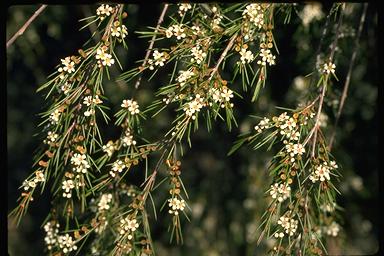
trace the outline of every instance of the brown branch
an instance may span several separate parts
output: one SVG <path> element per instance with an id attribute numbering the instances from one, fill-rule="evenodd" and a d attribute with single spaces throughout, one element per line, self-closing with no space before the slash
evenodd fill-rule
<path id="1" fill-rule="evenodd" d="M 211 80 L 216 72 L 217 72 L 219 67 L 221 63 L 224 59 L 228 52 L 231 47 L 232 49 L 232 47 L 237 36 L 237 33 L 235 33 L 232 37 L 225 49 L 222 53 L 216 65 L 213 69 L 209 78 L 209 80 Z"/>
<path id="2" fill-rule="evenodd" d="M 142 63 L 142 67 L 143 67 L 147 64 L 149 57 L 154 45 L 154 43 L 156 39 L 156 34 L 158 31 L 164 19 L 164 17 L 168 8 L 169 4 L 165 4 L 162 11 L 161 15 L 159 17 L 154 33 L 150 42 L 149 48 L 147 49 L 143 64 Z M 138 89 L 139 86 L 142 78 L 142 76 L 141 74 L 135 84 L 135 89 Z"/>
<path id="3" fill-rule="evenodd" d="M 354 51 L 353 51 L 350 63 L 348 72 L 341 97 L 339 107 L 337 112 L 335 121 L 333 129 L 328 148 L 329 151 L 331 151 L 334 141 L 336 132 L 336 128 L 338 124 L 344 104 L 344 103 L 346 99 L 349 87 L 352 71 L 354 63 L 356 58 L 357 52 L 357 50 L 359 46 L 359 39 L 361 35 L 364 23 L 368 5 L 368 3 L 365 3 L 363 12 L 361 16 L 357 35 L 355 39 L 355 44 Z"/>
<path id="4" fill-rule="evenodd" d="M 34 20 L 37 16 L 41 14 L 41 12 L 48 6 L 46 5 L 42 5 L 39 9 L 35 11 L 35 12 L 27 21 L 11 38 L 8 42 L 7 41 L 6 48 L 7 48 L 14 43 L 14 42 L 19 36 L 23 35 L 23 34 L 28 27 Z"/>

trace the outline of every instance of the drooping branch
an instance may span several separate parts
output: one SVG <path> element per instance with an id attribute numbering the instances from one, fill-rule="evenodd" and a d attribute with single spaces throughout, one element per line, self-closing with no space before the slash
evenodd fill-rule
<path id="1" fill-rule="evenodd" d="M 332 133 L 330 139 L 328 148 L 330 152 L 331 151 L 334 141 L 336 132 L 336 128 L 338 124 L 344 104 L 347 96 L 351 77 L 353 66 L 356 58 L 357 52 L 357 50 L 359 46 L 359 40 L 361 35 L 365 20 L 366 13 L 367 11 L 368 3 L 365 3 L 363 8 L 364 8 L 361 16 L 357 35 L 355 39 L 355 45 L 354 50 L 352 54 L 351 60 L 349 64 L 349 68 L 348 72 L 341 97 L 339 107 L 337 112 L 335 121 Z"/>
<path id="2" fill-rule="evenodd" d="M 39 9 L 35 11 L 35 12 L 27 21 L 8 41 L 6 45 L 6 49 L 7 48 L 14 43 L 14 42 L 19 36 L 23 35 L 23 34 L 30 24 L 34 21 L 36 17 L 40 15 L 43 10 L 48 6 L 46 5 L 42 5 Z"/>
<path id="3" fill-rule="evenodd" d="M 164 19 L 164 17 L 168 8 L 169 4 L 165 4 L 162 11 L 161 15 L 159 17 L 155 31 L 150 42 L 149 48 L 147 49 L 143 64 L 142 63 L 143 68 L 147 63 L 151 52 L 153 48 L 154 43 L 156 39 L 156 35 Z M 140 85 L 142 77 L 142 75 L 141 74 L 135 84 L 135 89 L 139 89 L 138 88 Z"/>

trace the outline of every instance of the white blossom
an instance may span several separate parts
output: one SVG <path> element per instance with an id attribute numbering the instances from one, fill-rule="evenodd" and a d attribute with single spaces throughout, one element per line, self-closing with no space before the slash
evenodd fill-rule
<path id="1" fill-rule="evenodd" d="M 179 211 L 184 211 L 185 205 L 185 201 L 182 199 L 180 200 L 176 198 L 171 198 L 169 199 L 168 200 L 169 212 L 171 214 L 178 215 L 179 213 Z"/>
<path id="2" fill-rule="evenodd" d="M 243 12 L 243 17 L 244 19 L 248 19 L 254 26 L 260 29 L 263 26 L 264 22 L 264 12 L 260 4 L 249 4 Z"/>
<path id="3" fill-rule="evenodd" d="M 75 250 L 77 250 L 77 245 L 76 247 L 74 240 L 73 242 L 73 238 L 68 234 L 63 235 L 59 236 L 57 240 L 58 240 L 59 247 L 62 249 L 65 254 Z"/>
<path id="4" fill-rule="evenodd" d="M 269 49 L 261 49 L 260 52 L 259 56 L 261 57 L 261 60 L 259 60 L 258 59 L 257 64 L 264 66 L 268 63 L 271 67 L 271 65 L 275 65 L 275 62 L 276 56 L 273 55 Z"/>
<path id="5" fill-rule="evenodd" d="M 240 58 L 242 64 L 250 63 L 254 60 L 254 56 L 252 52 L 251 51 L 244 48 L 243 47 L 239 53 L 241 57 Z"/>
<path id="6" fill-rule="evenodd" d="M 57 245 L 58 239 L 57 239 L 59 231 L 59 227 L 60 227 L 59 223 L 58 223 L 54 221 L 49 221 L 51 222 L 47 222 L 44 226 L 44 230 L 46 233 L 44 240 L 46 244 L 48 250 L 52 250 L 53 247 Z"/>
<path id="7" fill-rule="evenodd" d="M 97 8 L 96 12 L 97 14 L 100 18 L 102 21 L 106 16 L 110 16 L 113 12 L 113 8 L 111 6 L 102 4 L 101 6 Z"/>
<path id="8" fill-rule="evenodd" d="M 127 100 L 128 99 L 123 100 L 121 107 L 126 108 L 127 108 L 131 115 L 135 115 L 139 113 L 140 113 L 139 106 L 137 102 L 132 99 Z"/>
<path id="9" fill-rule="evenodd" d="M 111 201 L 112 201 L 112 194 L 108 193 L 110 194 L 104 194 L 102 195 L 98 204 L 98 207 L 100 212 L 105 210 L 109 210 Z"/>
<path id="10" fill-rule="evenodd" d="M 203 106 L 203 104 L 204 98 L 202 97 L 198 94 L 196 94 L 195 99 L 187 103 L 186 104 L 184 108 L 186 115 L 192 117 L 193 120 L 197 118 L 196 117 L 195 114 L 200 111 Z"/>
<path id="11" fill-rule="evenodd" d="M 336 72 L 335 71 L 336 65 L 331 62 L 327 62 L 329 63 L 325 63 L 323 66 L 323 70 L 322 70 L 324 74 L 328 74 Z"/>

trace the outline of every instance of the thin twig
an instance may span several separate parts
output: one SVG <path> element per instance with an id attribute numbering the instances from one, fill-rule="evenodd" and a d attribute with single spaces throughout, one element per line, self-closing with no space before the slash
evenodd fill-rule
<path id="1" fill-rule="evenodd" d="M 27 21 L 11 38 L 11 39 L 7 41 L 6 47 L 7 48 L 11 45 L 12 45 L 15 40 L 20 36 L 23 35 L 23 34 L 28 27 L 34 20 L 47 6 L 48 5 L 42 5 L 39 9 L 35 11 L 35 12 Z"/>
<path id="2" fill-rule="evenodd" d="M 164 19 L 164 17 L 168 8 L 169 4 L 165 4 L 163 8 L 162 12 L 158 20 L 157 25 L 155 29 L 154 34 L 150 42 L 149 48 L 147 49 L 143 64 L 142 63 L 142 67 L 143 67 L 147 64 L 149 57 L 154 45 L 154 43 L 156 39 L 157 33 Z M 142 76 L 141 74 L 135 84 L 135 89 L 138 89 L 139 86 L 142 78 Z"/>
<path id="3" fill-rule="evenodd" d="M 368 3 L 365 3 L 363 12 L 361 16 L 357 35 L 355 39 L 355 44 L 354 51 L 353 51 L 350 63 L 348 72 L 341 97 L 339 107 L 337 112 L 335 121 L 333 129 L 328 148 L 330 152 L 331 150 L 333 145 L 336 132 L 336 128 L 338 124 L 344 104 L 344 103 L 346 99 L 349 87 L 352 71 L 355 59 L 357 54 L 357 50 L 359 46 L 359 39 L 361 35 L 364 23 L 368 5 Z"/>
<path id="4" fill-rule="evenodd" d="M 219 67 L 221 63 L 224 59 L 228 52 L 231 47 L 232 49 L 232 47 L 237 36 L 237 33 L 232 36 L 232 37 L 225 49 L 222 53 L 216 65 L 213 69 L 210 76 L 209 80 L 211 80 L 216 72 L 217 72 Z"/>
<path id="5" fill-rule="evenodd" d="M 311 130 L 308 136 L 304 142 L 303 145 L 304 147 L 312 137 L 313 135 L 313 141 L 311 153 L 311 157 L 314 157 L 315 153 L 315 149 L 317 137 L 317 133 L 319 126 L 319 124 L 320 116 L 324 100 L 325 93 L 326 91 L 326 87 L 327 83 L 323 82 L 323 86 L 321 88 L 319 105 L 316 117 L 314 126 Z M 343 14 L 343 12 L 345 4 L 343 4 L 335 34 L 335 38 L 333 42 L 329 59 L 331 61 L 333 59 L 339 37 L 339 33 L 338 33 L 341 26 Z"/>
<path id="6" fill-rule="evenodd" d="M 326 90 L 327 83 L 323 83 L 322 89 L 322 93 L 320 97 L 319 107 L 316 119 L 315 125 L 313 129 L 314 136 L 312 146 L 311 157 L 314 157 L 318 131 L 319 127 L 319 122 L 324 98 Z M 343 4 L 340 15 L 335 34 L 335 39 L 332 46 L 331 53 L 328 61 L 332 61 L 336 50 L 337 42 L 339 38 L 339 32 L 342 22 L 343 15 L 343 11 L 345 6 L 345 4 Z"/>

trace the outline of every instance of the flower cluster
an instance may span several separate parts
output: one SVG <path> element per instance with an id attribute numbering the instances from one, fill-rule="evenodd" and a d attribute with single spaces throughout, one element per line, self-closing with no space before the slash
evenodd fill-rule
<path id="1" fill-rule="evenodd" d="M 113 177 L 115 177 L 117 172 L 120 173 L 124 170 L 125 166 L 126 167 L 124 162 L 120 160 L 116 160 L 113 164 L 110 172 L 108 173 Z"/>
<path id="2" fill-rule="evenodd" d="M 74 181 L 71 179 L 67 179 L 62 182 L 62 189 L 64 190 L 63 194 L 62 194 L 64 198 L 71 198 L 72 196 L 72 190 L 75 186 Z"/>
<path id="3" fill-rule="evenodd" d="M 75 63 L 72 59 L 75 57 L 73 56 L 71 57 L 67 57 L 63 59 L 61 59 L 61 62 L 63 66 L 58 68 L 58 72 L 62 73 L 66 72 L 70 74 L 71 73 L 75 71 Z"/>
<path id="4" fill-rule="evenodd" d="M 71 85 L 67 82 L 69 81 L 65 81 L 65 82 L 62 86 L 61 84 L 60 90 L 66 95 L 68 94 L 71 88 Z"/>
<path id="5" fill-rule="evenodd" d="M 128 217 L 125 218 L 120 220 L 120 232 L 119 230 L 120 235 L 123 235 L 128 234 L 127 238 L 130 240 L 133 238 L 133 234 L 139 226 L 139 224 L 135 218 L 131 219 Z"/>
<path id="6" fill-rule="evenodd" d="M 97 104 L 95 105 L 100 104 L 104 102 L 98 97 L 100 96 L 96 95 L 95 97 L 90 96 L 86 96 L 83 101 L 83 104 L 87 106 L 90 106 L 92 104 Z"/>
<path id="7" fill-rule="evenodd" d="M 270 119 L 265 117 L 253 128 L 259 133 L 261 133 L 263 130 L 271 127 L 270 120 Z"/>
<path id="8" fill-rule="evenodd" d="M 293 162 L 295 161 L 295 157 L 303 155 L 304 152 L 305 154 L 305 149 L 303 145 L 299 143 L 295 144 L 291 143 L 289 143 L 285 145 L 286 152 L 290 155 L 291 159 L 291 162 Z"/>
<path id="9" fill-rule="evenodd" d="M 296 130 L 297 128 L 297 120 L 294 118 L 290 116 L 285 112 L 278 117 L 274 117 L 271 119 L 275 122 L 275 126 L 279 128 L 280 130 L 280 134 L 284 136 L 290 140 L 294 140 L 295 141 L 299 140 L 299 137 L 300 133 Z"/>
<path id="10" fill-rule="evenodd" d="M 154 66 L 164 66 L 165 61 L 169 58 L 169 56 L 167 52 L 160 52 L 157 50 L 156 49 L 153 53 L 153 59 L 149 59 L 148 61 L 149 67 L 150 70 L 154 70 Z"/>
<path id="11" fill-rule="evenodd" d="M 324 230 L 327 235 L 335 237 L 337 236 L 340 230 L 340 225 L 334 221 L 328 226 L 324 227 Z"/>
<path id="12" fill-rule="evenodd" d="M 335 71 L 336 65 L 331 62 L 327 62 L 329 63 L 324 63 L 322 72 L 325 74 L 327 74 L 334 73 Z"/>
<path id="13" fill-rule="evenodd" d="M 59 135 L 54 132 L 50 131 L 49 131 L 47 135 L 46 141 L 45 139 L 43 142 L 43 143 L 48 144 L 56 142 L 57 139 Z"/>
<path id="14" fill-rule="evenodd" d="M 315 3 L 309 3 L 311 4 L 306 4 L 301 13 L 300 12 L 300 16 L 302 20 L 303 25 L 306 27 L 315 19 L 317 20 L 323 17 L 323 13 L 321 9 L 321 4 Z"/>
<path id="15" fill-rule="evenodd" d="M 178 77 L 177 76 L 176 81 L 180 83 L 180 86 L 184 86 L 189 79 L 195 75 L 195 73 L 193 71 L 189 70 L 184 70 L 186 71 L 182 71 L 178 72 L 180 73 Z"/>
<path id="16" fill-rule="evenodd" d="M 51 122 L 51 124 L 57 124 L 59 122 L 60 114 L 61 116 L 61 111 L 58 109 L 55 110 L 55 111 L 51 113 L 49 118 Z"/>
<path id="17" fill-rule="evenodd" d="M 111 27 L 111 36 L 124 39 L 128 34 L 127 28 L 124 24 L 120 25 L 120 23 L 119 21 L 115 21 Z"/>
<path id="18" fill-rule="evenodd" d="M 90 166 L 87 160 L 86 161 L 86 156 L 85 154 L 75 153 L 71 158 L 71 164 L 74 165 L 74 171 L 78 173 L 87 173 L 87 169 L 91 168 L 90 167 Z"/>
<path id="19" fill-rule="evenodd" d="M 215 7 L 211 7 L 213 8 L 211 9 L 214 14 L 214 16 L 212 20 L 211 25 L 214 31 L 215 31 L 219 29 L 220 29 L 220 24 L 223 18 L 223 14 L 222 16 L 218 11 L 217 7 L 213 6 Z"/>
<path id="20" fill-rule="evenodd" d="M 110 140 L 105 146 L 104 144 L 102 148 L 104 153 L 105 151 L 109 157 L 112 156 L 112 155 L 117 148 L 113 141 Z"/>
<path id="21" fill-rule="evenodd" d="M 122 108 L 127 108 L 131 115 L 134 115 L 140 113 L 139 106 L 137 102 L 132 99 L 128 100 L 127 99 L 123 100 L 123 101 L 121 105 Z"/>
<path id="22" fill-rule="evenodd" d="M 276 56 L 275 56 L 272 54 L 270 49 L 261 49 L 259 55 L 261 58 L 261 59 L 257 61 L 257 64 L 264 66 L 268 63 L 269 66 L 274 65 L 275 65 L 275 62 Z"/>
<path id="23" fill-rule="evenodd" d="M 132 145 L 136 145 L 137 142 L 133 139 L 133 135 L 131 133 L 129 129 L 128 128 L 125 132 L 123 137 L 122 138 L 122 142 L 124 147 L 127 147 Z"/>
<path id="24" fill-rule="evenodd" d="M 286 216 L 281 216 L 277 223 L 282 227 L 284 228 L 285 233 L 289 235 L 290 236 L 294 235 L 295 231 L 296 232 L 298 225 L 298 220 L 293 219 Z M 276 232 L 274 236 L 277 238 L 281 238 L 284 237 L 284 233 L 282 232 Z"/>
<path id="25" fill-rule="evenodd" d="M 110 204 L 112 200 L 112 194 L 108 193 L 110 194 L 102 194 L 102 195 L 98 204 L 99 213 L 100 212 L 101 212 L 105 210 L 109 210 L 110 208 Z"/>
<path id="26" fill-rule="evenodd" d="M 264 12 L 261 5 L 259 4 L 249 4 L 243 12 L 243 19 L 247 19 L 248 20 L 256 27 L 260 29 L 263 27 L 264 23 Z"/>
<path id="27" fill-rule="evenodd" d="M 254 60 L 254 56 L 252 52 L 249 50 L 246 49 L 248 48 L 243 46 L 239 53 L 240 55 L 240 60 L 243 65 L 245 64 L 249 64 L 250 63 Z"/>
<path id="28" fill-rule="evenodd" d="M 196 113 L 198 113 L 204 105 L 203 100 L 204 102 L 204 98 L 199 95 L 201 94 L 196 94 L 195 98 L 194 100 L 191 96 L 191 101 L 185 104 L 184 109 L 185 112 L 187 116 L 192 117 L 193 120 L 197 119 L 196 118 Z"/>
<path id="29" fill-rule="evenodd" d="M 172 38 L 170 37 L 175 36 L 177 39 L 178 40 L 182 39 L 186 37 L 185 29 L 181 26 L 183 25 L 173 25 L 169 27 L 165 32 L 167 38 Z"/>
<path id="30" fill-rule="evenodd" d="M 24 190 L 26 191 L 30 189 L 31 188 L 35 188 L 39 182 L 45 182 L 45 176 L 43 172 L 39 170 L 38 169 L 35 173 L 35 177 L 31 180 L 25 180 L 22 185 Z"/>
<path id="31" fill-rule="evenodd" d="M 279 202 L 283 202 L 285 200 L 290 196 L 291 190 L 290 186 L 287 184 L 280 184 L 276 183 L 273 185 L 271 185 L 270 194 L 271 195 L 273 199 L 277 199 Z"/>
<path id="32" fill-rule="evenodd" d="M 180 200 L 176 198 L 172 198 L 168 199 L 168 204 L 169 208 L 170 208 L 168 212 L 171 214 L 178 215 L 179 215 L 179 211 L 183 211 L 185 207 L 185 201 L 182 199 Z"/>
<path id="33" fill-rule="evenodd" d="M 323 162 L 323 164 L 319 164 L 308 178 L 314 183 L 319 180 L 322 182 L 327 181 L 325 180 L 330 180 L 330 176 L 331 170 L 337 169 L 338 167 L 338 166 L 335 161 L 330 161 L 329 165 L 327 162 Z"/>
<path id="34" fill-rule="evenodd" d="M 210 88 L 210 93 L 212 98 L 215 103 L 219 103 L 222 108 L 224 108 L 226 102 L 230 102 L 233 97 L 233 91 L 227 87 L 225 86 L 224 86 L 220 88 Z M 233 107 L 233 103 L 230 103 L 229 106 L 232 107 Z M 212 103 L 209 104 L 212 105 Z"/>
<path id="35" fill-rule="evenodd" d="M 114 11 L 112 7 L 107 4 L 107 5 L 102 4 L 101 6 L 97 8 L 96 12 L 100 19 L 101 20 L 102 20 L 106 17 L 111 15 L 112 12 L 113 14 L 113 10 Z"/>
<path id="36" fill-rule="evenodd" d="M 191 49 L 192 55 L 191 62 L 195 62 L 195 60 L 197 64 L 201 64 L 201 62 L 203 62 L 207 55 L 201 48 L 202 47 L 198 44 Z"/>
<path id="37" fill-rule="evenodd" d="M 97 49 L 96 56 L 97 62 L 99 67 L 106 66 L 110 66 L 115 63 L 115 61 L 112 57 L 112 55 L 106 52 L 109 49 L 105 46 L 102 46 Z"/>
<path id="38" fill-rule="evenodd" d="M 54 221 L 49 221 L 51 222 L 47 222 L 44 226 L 44 230 L 46 233 L 44 240 L 46 244 L 48 250 L 52 250 L 53 246 L 55 246 L 56 245 L 58 240 L 57 239 L 59 231 L 59 227 L 60 227 L 59 223 L 58 223 Z"/>
<path id="39" fill-rule="evenodd" d="M 58 244 L 61 249 L 62 249 L 64 254 L 77 250 L 77 246 L 75 245 L 75 241 L 73 241 L 73 239 L 69 234 L 65 234 L 65 235 L 58 236 Z"/>
<path id="40" fill-rule="evenodd" d="M 178 12 L 180 16 L 186 15 L 184 14 L 190 9 L 192 9 L 192 5 L 187 3 L 181 3 L 183 4 L 178 4 L 179 8 Z"/>

